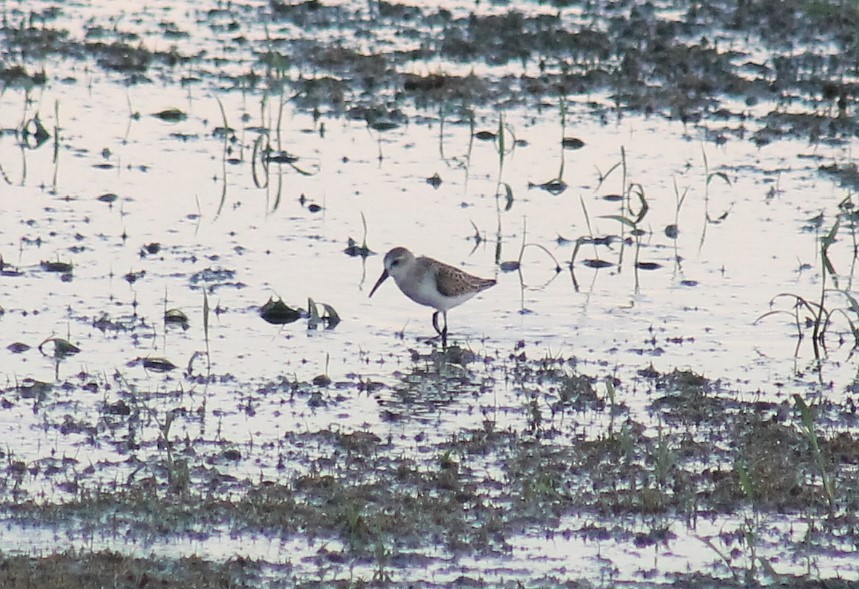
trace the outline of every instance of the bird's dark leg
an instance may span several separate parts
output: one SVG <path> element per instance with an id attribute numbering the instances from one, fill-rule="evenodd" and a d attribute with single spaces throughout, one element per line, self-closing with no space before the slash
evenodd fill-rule
<path id="1" fill-rule="evenodd" d="M 447 325 L 447 321 L 446 312 L 442 313 L 444 320 L 444 328 L 440 330 L 438 323 L 438 317 L 440 312 L 436 311 L 433 315 L 433 320 L 432 318 L 433 326 L 437 333 L 441 336 L 442 340 L 442 346 L 446 348 Z"/>

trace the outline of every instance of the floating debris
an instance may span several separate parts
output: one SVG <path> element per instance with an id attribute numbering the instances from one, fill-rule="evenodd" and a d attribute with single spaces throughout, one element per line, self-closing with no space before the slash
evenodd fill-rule
<path id="1" fill-rule="evenodd" d="M 136 272 L 130 271 L 124 275 L 124 279 L 130 284 L 133 284 L 142 278 L 146 275 L 146 270 L 141 270 Z"/>
<path id="2" fill-rule="evenodd" d="M 152 114 L 156 117 L 162 120 L 169 122 L 178 122 L 183 121 L 187 118 L 187 114 L 179 109 L 175 108 L 171 108 Z"/>
<path id="3" fill-rule="evenodd" d="M 552 180 L 538 184 L 528 182 L 528 188 L 538 188 L 554 195 L 558 195 L 564 192 L 568 186 L 562 179 L 554 179 Z"/>
<path id="4" fill-rule="evenodd" d="M 332 381 L 330 377 L 324 373 L 313 378 L 312 383 L 317 386 L 326 387 L 330 385 Z"/>
<path id="5" fill-rule="evenodd" d="M 177 366 L 167 359 L 158 357 L 148 357 L 142 359 L 142 364 L 145 369 L 155 372 L 166 372 L 171 371 L 177 368 Z"/>
<path id="6" fill-rule="evenodd" d="M 64 358 L 78 353 L 82 350 L 68 341 L 62 338 L 50 337 L 39 344 L 38 349 L 43 355 L 51 355 L 56 358 Z M 52 355 L 45 352 L 44 345 L 54 343 L 54 350 Z"/>
<path id="7" fill-rule="evenodd" d="M 582 140 L 574 137 L 564 137 L 562 140 L 562 147 L 565 149 L 574 150 L 581 149 L 585 144 Z"/>
<path id="8" fill-rule="evenodd" d="M 14 277 L 21 276 L 22 274 L 19 269 L 7 263 L 3 259 L 1 254 L 0 256 L 0 276 L 10 277 Z"/>
<path id="9" fill-rule="evenodd" d="M 73 265 L 70 263 L 55 261 L 57 262 L 45 261 L 40 262 L 40 267 L 45 271 L 55 273 L 62 273 L 67 274 L 71 273 L 73 269 Z"/>
<path id="10" fill-rule="evenodd" d="M 186 330 L 189 328 L 189 320 L 186 314 L 179 309 L 174 308 L 166 311 L 164 315 L 164 320 L 165 324 L 179 326 Z"/>
<path id="11" fill-rule="evenodd" d="M 324 325 L 326 330 L 333 329 L 339 324 L 341 320 L 335 309 L 330 305 L 326 303 L 315 303 L 312 298 L 308 298 L 308 329 L 315 329 L 320 325 Z M 323 313 L 320 315 L 318 311 L 318 306 L 323 306 Z"/>
<path id="12" fill-rule="evenodd" d="M 264 161 L 272 163 L 281 163 L 290 164 L 295 162 L 299 160 L 299 158 L 284 151 L 270 153 L 264 156 Z"/>
<path id="13" fill-rule="evenodd" d="M 426 182 L 436 189 L 442 184 L 442 180 L 438 173 L 435 173 L 434 175 L 426 179 Z"/>
<path id="14" fill-rule="evenodd" d="M 614 265 L 613 263 L 609 262 L 599 259 L 586 259 L 582 261 L 585 266 L 596 269 L 606 268 Z"/>
<path id="15" fill-rule="evenodd" d="M 6 347 L 11 353 L 18 354 L 28 351 L 32 347 L 22 342 L 13 342 Z"/>
<path id="16" fill-rule="evenodd" d="M 222 139 L 227 138 L 233 138 L 235 134 L 235 130 L 228 126 L 216 126 L 212 132 L 212 136 L 216 138 Z"/>
<path id="17" fill-rule="evenodd" d="M 242 455 L 240 451 L 236 449 L 232 448 L 231 449 L 227 449 L 223 451 L 222 456 L 224 459 L 235 462 L 241 459 Z"/>
<path id="18" fill-rule="evenodd" d="M 620 238 L 615 235 L 604 235 L 606 236 L 585 237 L 581 238 L 581 243 L 586 244 L 591 244 L 601 246 L 609 246 Z M 631 241 L 626 241 L 627 245 L 631 245 Z"/>
<path id="19" fill-rule="evenodd" d="M 301 312 L 297 309 L 290 308 L 280 299 L 275 300 L 271 297 L 260 309 L 259 314 L 266 322 L 277 325 L 282 325 L 294 322 L 301 318 Z"/>
<path id="20" fill-rule="evenodd" d="M 350 237 L 347 242 L 347 246 L 343 252 L 352 257 L 359 257 L 366 258 L 376 253 L 367 247 L 366 242 L 359 245 L 354 239 Z"/>
<path id="21" fill-rule="evenodd" d="M 24 144 L 28 147 L 32 149 L 39 147 L 51 138 L 51 134 L 46 130 L 37 114 L 35 117 L 27 121 L 22 130 L 22 136 L 24 140 Z M 33 142 L 28 141 L 31 136 L 33 138 Z"/>
<path id="22" fill-rule="evenodd" d="M 141 249 L 141 256 L 150 255 L 155 255 L 161 251 L 161 244 L 157 242 L 151 242 L 153 243 L 145 244 Z"/>

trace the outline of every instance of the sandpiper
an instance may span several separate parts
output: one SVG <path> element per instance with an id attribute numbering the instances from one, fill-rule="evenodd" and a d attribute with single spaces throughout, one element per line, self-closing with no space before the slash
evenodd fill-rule
<path id="1" fill-rule="evenodd" d="M 432 318 L 433 326 L 442 339 L 442 346 L 446 348 L 447 322 L 447 311 L 465 302 L 478 293 L 496 284 L 496 280 L 479 278 L 461 270 L 428 257 L 415 257 L 413 253 L 403 247 L 395 247 L 385 255 L 383 272 L 370 292 L 370 298 L 389 275 L 393 278 L 400 290 L 411 299 L 419 304 L 432 307 L 436 310 Z M 440 329 L 438 323 L 439 312 L 444 317 L 444 328 Z"/>

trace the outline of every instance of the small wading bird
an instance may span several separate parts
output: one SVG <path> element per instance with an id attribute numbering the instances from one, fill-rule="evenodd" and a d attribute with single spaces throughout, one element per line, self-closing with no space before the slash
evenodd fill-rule
<path id="1" fill-rule="evenodd" d="M 432 307 L 436 310 L 432 318 L 433 326 L 442 339 L 442 346 L 446 348 L 447 324 L 447 311 L 465 302 L 478 293 L 496 284 L 496 280 L 480 278 L 428 257 L 416 257 L 407 249 L 403 247 L 392 248 L 385 256 L 383 272 L 371 291 L 370 298 L 389 276 L 393 278 L 400 290 L 411 299 L 419 304 Z M 440 312 L 445 322 L 443 329 L 439 329 L 438 318 Z"/>

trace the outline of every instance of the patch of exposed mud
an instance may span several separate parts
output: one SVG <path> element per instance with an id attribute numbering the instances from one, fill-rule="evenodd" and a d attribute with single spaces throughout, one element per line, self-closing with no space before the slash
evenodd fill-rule
<path id="1" fill-rule="evenodd" d="M 85 20 L 80 31 L 69 29 L 68 21 L 80 21 L 76 5 L 53 6 L 39 13 L 12 8 L 7 13 L 1 52 L 8 57 L 0 75 L 8 85 L 31 86 L 47 83 L 45 61 L 59 57 L 94 62 L 98 67 L 125 75 L 127 83 L 147 83 L 150 79 L 174 76 L 179 83 L 192 80 L 184 73 L 193 68 L 193 79 L 210 78 L 236 87 L 281 92 L 302 108 L 342 113 L 387 107 L 408 99 L 423 107 L 445 104 L 530 106 L 569 95 L 610 94 L 619 117 L 624 111 L 654 113 L 691 123 L 733 121 L 731 133 L 763 144 L 783 136 L 806 137 L 813 141 L 845 139 L 858 131 L 851 113 L 859 85 L 854 72 L 859 11 L 853 4 L 791 1 L 682 3 L 600 3 L 554 2 L 551 6 L 527 2 L 456 10 L 382 2 L 369 4 L 308 2 L 238 2 L 193 12 L 193 25 L 168 12 L 156 29 L 144 19 L 109 27 Z M 756 122 L 752 113 L 759 102 L 771 105 Z M 154 49 L 159 35 L 169 43 L 168 49 Z M 210 31 L 203 40 L 190 26 Z"/>
<path id="2" fill-rule="evenodd" d="M 132 542 L 156 538 L 211 539 L 224 532 L 285 541 L 301 536 L 326 544 L 325 560 L 367 562 L 392 584 L 410 569 L 455 558 L 504 560 L 523 535 L 560 533 L 561 522 L 580 522 L 562 533 L 575 537 L 610 539 L 639 546 L 671 547 L 679 532 L 695 534 L 701 520 L 743 514 L 743 524 L 733 532 L 704 538 L 722 565 L 712 572 L 723 586 L 745 586 L 738 579 L 760 579 L 779 568 L 778 562 L 759 555 L 760 565 L 748 556 L 774 550 L 822 563 L 856 541 L 858 442 L 851 426 L 856 409 L 824 403 L 804 408 L 789 398 L 779 403 L 740 401 L 722 385 L 693 373 L 644 371 L 639 383 L 602 383 L 573 368 L 574 361 L 560 358 L 529 360 L 521 348 L 504 360 L 454 348 L 449 355 L 416 353 L 399 386 L 371 393 L 402 422 L 413 422 L 398 436 L 360 429 L 287 432 L 264 452 L 278 462 L 274 477 L 248 476 L 258 453 L 251 445 L 172 436 L 168 425 L 205 418 L 205 409 L 144 417 L 130 403 L 128 412 L 106 404 L 96 426 L 71 420 L 64 405 L 43 397 L 38 405 L 46 428 L 126 450 L 126 463 L 78 464 L 72 457 L 28 465 L 6 454 L 2 510 L 9 522 L 75 534 L 118 536 Z M 165 562 L 96 552 L 77 557 L 93 564 L 92 580 L 108 572 L 132 585 L 142 578 L 163 579 L 166 586 L 203 586 L 222 578 L 241 586 L 251 570 L 281 565 L 235 560 L 220 564 L 192 559 L 174 562 L 178 577 L 164 580 Z M 422 430 L 420 416 L 453 409 L 462 395 L 484 400 L 493 393 L 472 383 L 493 381 L 514 387 L 518 404 L 486 412 L 479 427 L 439 436 Z M 77 576 L 68 556 L 57 555 L 43 559 L 5 556 L 5 571 L 31 567 L 46 581 L 66 570 Z M 615 398 L 614 387 L 633 386 L 647 396 L 651 421 L 635 420 Z M 794 540 L 779 521 L 795 518 L 814 523 L 801 541 Z M 29 389 L 14 387 L 1 391 L 6 406 L 33 402 Z M 340 384 L 339 396 L 367 394 L 367 386 Z M 29 488 L 51 488 L 66 499 L 49 501 Z M 710 586 L 718 581 L 691 576 L 682 580 L 686 586 Z M 298 382 L 291 395 L 308 401 L 315 394 Z M 427 378 L 433 378 L 442 396 L 425 398 Z M 785 578 L 786 586 L 804 587 L 806 580 Z M 312 584 L 310 573 L 294 570 L 295 577 Z"/>

